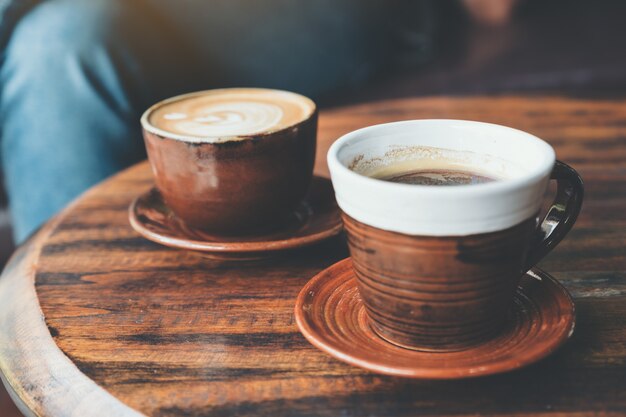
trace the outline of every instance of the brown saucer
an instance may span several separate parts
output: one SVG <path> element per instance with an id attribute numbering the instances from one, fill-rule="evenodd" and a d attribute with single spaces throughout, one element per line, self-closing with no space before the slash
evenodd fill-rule
<path id="1" fill-rule="evenodd" d="M 129 207 L 129 218 L 131 226 L 144 237 L 155 242 L 172 247 L 203 252 L 211 257 L 221 259 L 259 259 L 280 251 L 298 248 L 316 243 L 340 233 L 342 229 L 342 222 L 330 180 L 319 177 L 314 177 L 307 197 L 285 222 L 282 226 L 263 234 L 242 236 L 225 236 L 213 235 L 203 231 L 189 228 L 166 206 L 159 191 L 155 188 L 136 198 Z"/>
<path id="2" fill-rule="evenodd" d="M 573 333 L 575 320 L 574 305 L 566 289 L 547 273 L 535 267 L 522 278 L 515 297 L 514 304 L 505 329 L 488 341 L 461 351 L 440 353 L 405 349 L 392 344 L 377 336 L 370 327 L 358 290 L 351 259 L 347 258 L 337 263 L 312 278 L 301 291 L 296 301 L 295 314 L 298 327 L 303 334 L 313 345 L 340 360 L 378 373 L 413 378 L 452 379 L 487 375 L 508 371 L 522 367 L 545 357 L 562 345 Z"/>

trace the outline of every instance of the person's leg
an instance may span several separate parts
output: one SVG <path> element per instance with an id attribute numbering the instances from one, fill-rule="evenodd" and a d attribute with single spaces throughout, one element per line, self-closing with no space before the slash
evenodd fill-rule
<path id="1" fill-rule="evenodd" d="M 0 114 L 2 118 L 2 159 L 16 241 L 22 241 L 48 218 L 88 187 L 144 156 L 144 150 L 138 120 L 139 112 L 150 103 L 180 90 L 182 84 L 173 79 L 161 84 L 175 68 L 163 54 L 167 49 L 182 54 L 185 49 L 173 44 L 177 35 L 169 30 L 150 9 L 138 1 L 112 0 L 49 0 L 35 7 L 17 25 L 10 39 L 0 74 L 1 85 Z M 181 63 L 183 58 L 174 56 Z"/>
<path id="2" fill-rule="evenodd" d="M 0 2 L 0 57 L 3 57 L 3 52 L 15 26 L 22 16 L 24 16 L 27 12 L 38 4 L 41 0 L 5 0 Z"/>

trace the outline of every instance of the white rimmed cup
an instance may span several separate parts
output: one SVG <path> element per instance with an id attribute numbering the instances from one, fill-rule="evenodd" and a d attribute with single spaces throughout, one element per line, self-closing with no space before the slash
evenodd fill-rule
<path id="1" fill-rule="evenodd" d="M 333 144 L 328 153 L 328 163 L 337 200 L 342 211 L 360 292 L 373 328 L 383 338 L 407 348 L 435 350 L 455 350 L 483 341 L 503 325 L 519 278 L 557 244 L 571 228 L 581 208 L 583 193 L 582 181 L 576 172 L 568 166 L 555 160 L 554 150 L 544 141 L 526 132 L 494 124 L 457 120 L 413 120 L 367 127 L 347 134 Z M 389 165 L 405 163 L 417 159 L 434 168 L 439 162 L 499 177 L 497 181 L 474 185 L 438 186 L 398 184 L 367 176 Z M 559 181 L 555 202 L 542 223 L 538 223 L 538 215 L 550 178 Z"/>

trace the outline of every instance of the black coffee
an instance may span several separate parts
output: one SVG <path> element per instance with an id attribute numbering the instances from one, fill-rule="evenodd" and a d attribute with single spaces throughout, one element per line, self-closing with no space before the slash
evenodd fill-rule
<path id="1" fill-rule="evenodd" d="M 427 170 L 419 170 L 397 173 L 379 178 L 379 179 L 391 182 L 416 185 L 449 186 L 478 184 L 492 182 L 496 179 L 469 171 L 441 169 L 443 170 L 430 169 Z"/>

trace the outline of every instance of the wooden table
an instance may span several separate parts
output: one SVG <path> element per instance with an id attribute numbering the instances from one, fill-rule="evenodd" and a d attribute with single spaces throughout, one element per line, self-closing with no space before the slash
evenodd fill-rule
<path id="1" fill-rule="evenodd" d="M 140 238 L 128 225 L 127 208 L 132 198 L 153 184 L 147 163 L 139 164 L 88 191 L 16 253 L 0 281 L 0 362 L 3 378 L 26 414 L 41 416 L 253 416 L 305 416 L 514 415 L 626 415 L 626 101 L 591 101 L 568 98 L 538 96 L 522 97 L 427 98 L 381 102 L 323 111 L 316 171 L 326 175 L 325 154 L 331 141 L 349 130 L 376 123 L 413 118 L 459 118 L 495 122 L 527 130 L 551 142 L 560 158 L 578 169 L 586 181 L 587 193 L 584 209 L 574 230 L 540 266 L 562 281 L 574 295 L 577 308 L 577 329 L 572 339 L 553 356 L 537 364 L 509 374 L 461 381 L 419 381 L 380 376 L 344 364 L 311 347 L 297 331 L 292 311 L 296 294 L 312 275 L 347 255 L 344 242 L 340 239 L 262 263 L 215 262 L 194 253 L 165 248 Z"/>

